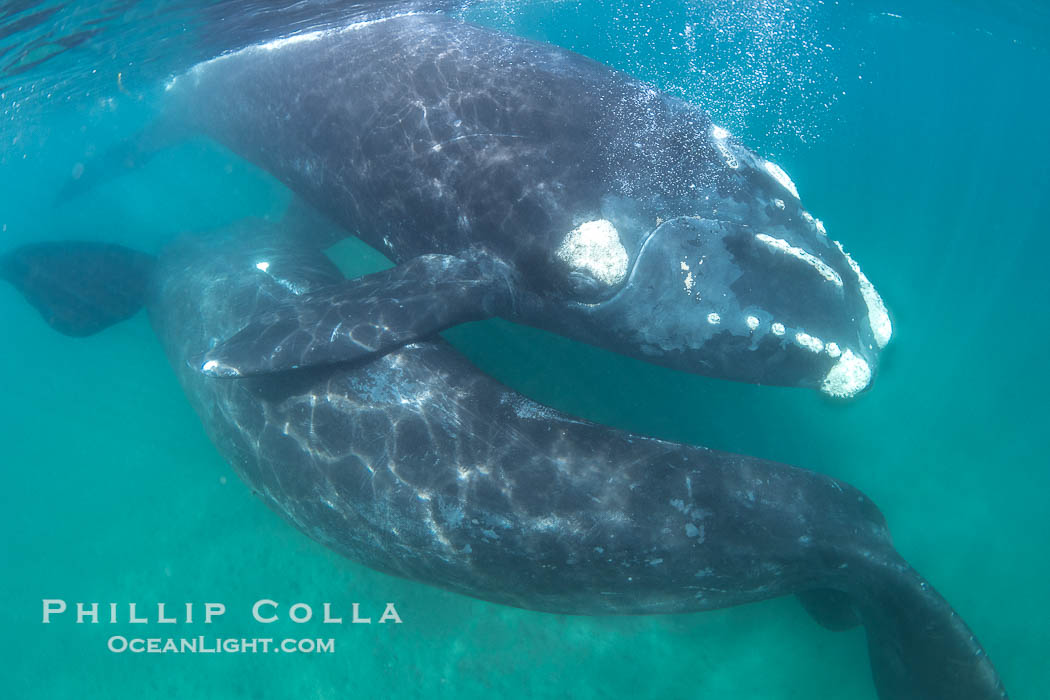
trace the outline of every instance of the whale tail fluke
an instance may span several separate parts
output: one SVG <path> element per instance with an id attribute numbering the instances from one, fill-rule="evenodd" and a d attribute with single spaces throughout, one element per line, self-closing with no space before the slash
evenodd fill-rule
<path id="1" fill-rule="evenodd" d="M 135 314 L 144 304 L 150 276 L 155 262 L 152 256 L 117 245 L 93 242 L 66 242 L 33 243 L 0 255 L 0 276 L 16 287 L 52 328 L 68 336 L 81 337 L 92 335 Z"/>
<path id="2" fill-rule="evenodd" d="M 942 596 L 903 560 L 896 558 L 884 571 L 859 609 L 866 629 L 873 676 L 880 700 L 1001 700 L 1008 697 L 996 671 L 972 632 Z"/>

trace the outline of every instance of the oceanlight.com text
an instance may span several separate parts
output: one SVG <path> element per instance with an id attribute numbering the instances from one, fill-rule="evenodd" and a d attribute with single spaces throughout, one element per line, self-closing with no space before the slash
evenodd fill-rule
<path id="1" fill-rule="evenodd" d="M 107 647 L 112 653 L 187 654 L 287 653 L 294 654 L 331 654 L 335 652 L 334 639 L 287 638 L 278 640 L 271 638 L 224 638 L 200 636 L 196 637 L 166 638 L 129 638 L 119 635 L 108 638 Z"/>

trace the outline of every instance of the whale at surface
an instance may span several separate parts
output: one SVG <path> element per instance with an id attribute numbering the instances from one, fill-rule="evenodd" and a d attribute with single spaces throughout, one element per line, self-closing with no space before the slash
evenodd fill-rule
<path id="1" fill-rule="evenodd" d="M 164 115 L 143 138 L 112 155 L 111 162 L 140 161 L 174 134 L 202 132 L 264 168 L 333 220 L 394 260 L 400 266 L 364 289 L 323 290 L 259 317 L 199 359 L 206 372 L 230 376 L 339 362 L 381 352 L 463 321 L 498 315 L 676 369 L 749 382 L 818 388 L 831 396 L 851 397 L 869 386 L 893 327 L 882 300 L 860 268 L 802 206 L 796 186 L 781 168 L 745 148 L 697 107 L 576 53 L 432 14 L 408 14 L 371 20 L 254 45 L 198 64 L 168 83 Z M 84 188 L 106 175 L 103 166 L 89 163 L 75 188 Z M 404 286 L 429 290 L 410 300 Z M 444 255 L 442 266 L 419 256 Z"/>
<path id="2" fill-rule="evenodd" d="M 440 338 L 404 344 L 388 353 L 292 371 L 271 370 L 234 380 L 206 375 L 196 363 L 200 353 L 243 330 L 249 319 L 341 285 L 353 285 L 364 298 L 390 281 L 381 273 L 346 282 L 324 255 L 256 222 L 231 232 L 181 238 L 155 259 L 123 248 L 96 243 L 44 243 L 23 247 L 0 258 L 0 274 L 15 285 L 57 330 L 82 336 L 126 317 L 142 302 L 180 380 L 214 444 L 252 490 L 305 534 L 363 565 L 468 595 L 528 609 L 571 614 L 640 614 L 702 611 L 796 593 L 816 619 L 831 628 L 865 625 L 875 684 L 882 700 L 982 700 L 1006 697 L 998 676 L 972 633 L 944 599 L 894 550 L 883 517 L 863 494 L 841 481 L 773 462 L 654 439 L 590 423 L 533 402 L 483 374 Z M 440 267 L 449 262 L 436 254 L 416 262 Z"/>

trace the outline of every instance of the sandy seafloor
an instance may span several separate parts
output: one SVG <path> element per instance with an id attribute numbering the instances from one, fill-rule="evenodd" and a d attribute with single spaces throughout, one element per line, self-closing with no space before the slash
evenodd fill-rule
<path id="1" fill-rule="evenodd" d="M 709 108 L 753 149 L 776 158 L 796 181 L 807 206 L 859 261 L 888 303 L 896 331 L 872 390 L 851 402 L 834 402 L 804 391 L 738 385 L 675 373 L 504 322 L 474 324 L 445 334 L 480 365 L 521 391 L 560 409 L 631 430 L 800 465 L 849 481 L 867 492 L 886 513 L 899 551 L 941 591 L 979 636 L 1014 699 L 1050 698 L 1050 565 L 1048 359 L 1050 137 L 1046 128 L 1047 45 L 1018 40 L 990 14 L 944 15 L 920 2 L 916 10 L 852 8 L 828 21 L 829 40 L 841 48 L 808 89 L 837 97 L 829 110 L 805 110 L 806 90 L 790 92 L 772 107 L 753 106 L 738 91 L 763 87 L 731 81 Z M 54 334 L 10 287 L 0 288 L 0 463 L 4 479 L 0 495 L 0 658 L 5 669 L 2 696 L 12 698 L 599 698 L 874 699 L 862 631 L 831 633 L 813 623 L 792 598 L 702 614 L 623 618 L 562 617 L 501 607 L 376 573 L 335 555 L 291 528 L 252 496 L 208 443 L 143 315 L 85 340 Z M 280 217 L 289 196 L 277 182 L 217 146 L 198 140 L 166 151 L 141 170 L 56 209 L 51 198 L 89 142 L 101 147 L 145 123 L 152 105 L 116 91 L 111 102 L 67 103 L 6 125 L 0 167 L 2 245 L 58 238 L 106 240 L 153 251 L 178 232 L 211 228 L 249 215 Z M 610 21 L 597 2 L 480 12 L 488 22 L 580 50 L 665 85 L 688 85 L 689 46 L 663 62 Z M 109 635 L 334 637 L 333 655 L 130 655 L 105 650 Z M 41 625 L 41 598 L 142 604 L 223 601 L 230 611 L 213 625 L 74 625 L 67 619 Z M 250 603 L 260 597 L 378 613 L 392 600 L 404 620 L 402 625 L 258 625 L 250 620 Z M 374 269 L 379 259 L 348 243 L 337 254 L 350 272 Z M 774 44 L 761 71 L 796 66 Z M 777 127 L 798 113 L 810 120 L 802 129 Z"/>

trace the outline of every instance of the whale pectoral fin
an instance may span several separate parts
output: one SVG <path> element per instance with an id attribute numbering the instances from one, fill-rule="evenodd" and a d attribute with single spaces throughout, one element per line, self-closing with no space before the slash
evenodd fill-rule
<path id="1" fill-rule="evenodd" d="M 159 152 L 187 138 L 189 131 L 172 118 L 161 117 L 148 125 L 140 132 L 115 144 L 101 153 L 93 156 L 77 167 L 74 174 L 65 181 L 56 196 L 54 204 L 59 205 L 82 195 L 103 184 L 143 167 Z"/>
<path id="2" fill-rule="evenodd" d="M 350 232 L 335 223 L 327 216 L 301 197 L 293 195 L 285 211 L 280 223 L 283 232 L 282 236 L 287 240 L 319 249 L 326 249 L 351 236 Z"/>
<path id="3" fill-rule="evenodd" d="M 26 245 L 0 256 L 0 277 L 10 282 L 41 315 L 52 328 L 68 336 L 79 337 L 89 336 L 134 315 L 143 305 L 149 280 L 155 264 L 152 256 L 117 245 L 95 242 L 61 241 Z"/>
<path id="4" fill-rule="evenodd" d="M 803 607 L 816 622 L 829 630 L 838 631 L 850 629 L 861 624 L 861 618 L 855 607 L 853 600 L 847 593 L 830 589 L 820 589 L 801 592 L 796 595 Z"/>
<path id="5" fill-rule="evenodd" d="M 512 305 L 513 291 L 503 263 L 478 254 L 467 257 L 424 255 L 392 268 L 309 294 L 296 295 L 282 305 L 251 317 L 243 329 L 195 360 L 194 365 L 210 376 L 239 377 L 356 361 L 384 353 L 432 335 L 448 327 L 505 313 Z"/>

